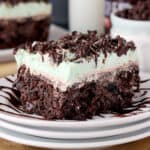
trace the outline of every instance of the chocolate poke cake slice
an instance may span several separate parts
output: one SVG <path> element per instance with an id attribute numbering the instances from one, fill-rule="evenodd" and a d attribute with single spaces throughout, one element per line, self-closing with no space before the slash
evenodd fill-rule
<path id="1" fill-rule="evenodd" d="M 36 40 L 39 41 L 43 41 L 47 40 L 48 37 L 49 27 L 51 20 L 51 16 L 52 8 L 51 3 L 47 0 L 0 0 L 0 49 L 10 48 L 15 47 L 27 41 L 32 41 L 32 42 Z"/>
<path id="2" fill-rule="evenodd" d="M 134 44 L 132 42 L 128 42 L 119 36 L 113 39 L 107 35 L 98 36 L 96 31 L 90 31 L 86 34 L 75 32 L 65 36 L 58 41 L 42 42 L 35 42 L 31 44 L 26 44 L 14 50 L 14 53 L 18 67 L 18 71 L 17 78 L 13 86 L 20 92 L 20 100 L 22 104 L 22 108 L 28 113 L 40 115 L 49 120 L 57 119 L 84 120 L 103 113 L 117 112 L 122 113 L 124 109 L 130 107 L 132 104 L 132 99 L 134 95 L 134 91 L 139 89 L 139 71 L 137 61 L 137 56 Z"/>

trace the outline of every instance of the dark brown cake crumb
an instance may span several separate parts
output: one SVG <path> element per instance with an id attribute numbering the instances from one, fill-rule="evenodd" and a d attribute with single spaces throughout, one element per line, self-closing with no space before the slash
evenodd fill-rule
<path id="1" fill-rule="evenodd" d="M 63 49 L 67 50 L 74 54 L 74 57 L 69 60 L 70 61 L 77 61 L 79 58 L 92 59 L 94 58 L 96 63 L 97 63 L 97 59 L 99 55 L 99 52 L 102 52 L 107 58 L 107 54 L 110 53 L 114 52 L 119 56 L 126 54 L 129 50 L 135 50 L 135 46 L 133 42 L 128 42 L 124 39 L 119 36 L 116 36 L 118 37 L 112 39 L 109 35 L 98 35 L 96 31 L 89 31 L 85 34 L 78 32 L 75 31 L 70 34 L 68 34 L 57 41 L 42 42 L 38 42 L 35 44 L 27 43 L 21 46 L 14 50 L 14 54 L 21 48 L 27 50 L 31 53 L 35 53 L 39 52 L 43 54 L 48 53 L 50 57 L 52 57 L 54 62 L 58 64 L 60 63 L 66 59 L 66 55 L 63 51 Z"/>
<path id="2" fill-rule="evenodd" d="M 121 11 L 119 11 L 115 14 L 118 16 L 122 18 L 124 18 L 134 20 L 142 20 L 147 21 L 145 20 L 150 20 L 150 0 L 142 0 L 144 1 L 139 1 L 136 5 L 132 6 L 134 7 L 130 9 L 125 9 Z"/>

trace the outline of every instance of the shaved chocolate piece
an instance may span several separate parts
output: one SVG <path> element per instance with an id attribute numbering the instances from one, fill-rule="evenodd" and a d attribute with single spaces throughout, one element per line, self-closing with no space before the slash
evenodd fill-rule
<path id="1" fill-rule="evenodd" d="M 99 57 L 99 53 L 103 53 L 107 58 L 107 53 L 111 53 L 113 52 L 117 54 L 119 56 L 125 55 L 128 51 L 129 50 L 135 50 L 135 46 L 133 42 L 128 42 L 124 39 L 119 36 L 113 39 L 108 35 L 98 35 L 96 31 L 89 31 L 85 34 L 76 31 L 69 34 L 68 34 L 57 41 L 51 41 L 42 43 L 40 42 L 35 43 L 34 45 L 30 44 L 26 44 L 19 47 L 14 50 L 14 54 L 21 48 L 29 50 L 30 53 L 34 53 L 34 54 L 39 52 L 43 54 L 48 53 L 51 58 L 52 56 L 54 63 L 58 64 L 65 60 L 66 59 L 63 52 L 64 49 L 74 54 L 74 56 L 70 61 L 78 62 L 78 59 L 83 58 L 90 60 L 88 59 L 95 59 L 95 63 L 97 63 L 97 58 Z M 30 47 L 30 49 L 27 48 Z"/>

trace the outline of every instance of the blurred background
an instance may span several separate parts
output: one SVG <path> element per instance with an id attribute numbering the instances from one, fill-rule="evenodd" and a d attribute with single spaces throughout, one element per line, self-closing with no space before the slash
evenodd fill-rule
<path id="1" fill-rule="evenodd" d="M 53 5 L 53 23 L 62 27 L 66 29 L 69 29 L 69 0 L 51 0 L 51 1 Z M 130 4 L 134 5 L 135 4 L 139 1 L 141 0 L 105 0 L 105 16 L 108 17 L 109 17 L 112 7 L 111 9 L 111 4 L 113 1 L 113 8 L 117 8 L 115 7 L 119 1 L 120 4 L 119 6 L 118 9 L 122 9 L 126 7 L 129 7 Z M 104 0 L 99 0 L 102 1 Z"/>
<path id="2" fill-rule="evenodd" d="M 68 9 L 69 3 L 68 5 L 68 0 L 51 0 L 51 1 L 53 5 L 53 23 L 67 29 L 69 28 L 68 22 L 69 20 Z"/>

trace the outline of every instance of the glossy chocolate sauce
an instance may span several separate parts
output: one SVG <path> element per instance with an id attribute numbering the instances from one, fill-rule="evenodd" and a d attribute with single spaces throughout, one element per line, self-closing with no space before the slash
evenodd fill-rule
<path id="1" fill-rule="evenodd" d="M 1 108 L 0 107 L 0 112 L 4 112 L 10 114 L 19 116 L 31 118 L 43 120 L 47 120 L 43 118 L 38 116 L 37 117 L 30 114 L 25 113 L 23 109 L 22 108 L 21 103 L 19 98 L 21 93 L 14 88 L 5 86 L 0 86 L 0 92 L 4 94 L 2 95 L 0 95 L 0 97 L 2 97 L 6 100 L 8 100 L 11 105 L 5 104 L 1 102 L 0 105 L 0 106 L 4 106 L 9 108 L 16 112 L 13 112 L 7 111 Z M 139 99 L 135 101 L 134 100 L 131 107 L 127 108 L 126 108 L 121 112 L 120 113 L 112 112 L 113 115 L 119 117 L 124 117 L 134 115 L 135 115 L 139 112 L 133 112 L 136 111 L 140 111 L 142 108 L 149 107 L 147 104 L 150 104 L 150 97 L 147 96 L 147 95 L 150 90 L 150 88 L 140 88 L 141 95 L 137 96 L 134 97 Z M 9 78 L 5 78 L 7 81 L 13 84 L 14 82 L 13 80 Z M 150 81 L 150 79 L 145 80 L 139 82 L 142 84 Z M 105 116 L 101 114 L 98 116 L 103 117 Z M 134 93 L 137 94 L 137 92 Z"/>

